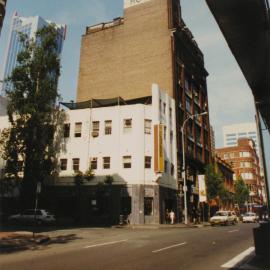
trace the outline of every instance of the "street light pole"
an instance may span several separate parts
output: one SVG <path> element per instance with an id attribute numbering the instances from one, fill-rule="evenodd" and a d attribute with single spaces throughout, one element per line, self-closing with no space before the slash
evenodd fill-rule
<path id="1" fill-rule="evenodd" d="M 187 122 L 195 117 L 196 117 L 208 114 L 208 112 L 204 112 L 199 114 L 190 115 L 185 119 L 181 128 L 182 136 L 182 176 L 184 187 L 183 185 L 184 197 L 184 222 L 187 226 L 188 222 L 188 218 L 187 203 L 187 188 L 186 181 L 185 156 L 185 149 L 184 134 L 185 126 Z"/>

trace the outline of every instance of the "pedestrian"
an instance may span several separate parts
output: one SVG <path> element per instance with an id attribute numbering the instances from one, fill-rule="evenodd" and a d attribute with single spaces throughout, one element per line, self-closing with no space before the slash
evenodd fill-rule
<path id="1" fill-rule="evenodd" d="M 175 214 L 172 209 L 169 214 L 171 222 L 171 224 L 174 224 Z"/>
<path id="2" fill-rule="evenodd" d="M 165 216 L 165 223 L 168 224 L 169 224 L 170 218 L 170 214 L 168 209 L 166 209 Z"/>

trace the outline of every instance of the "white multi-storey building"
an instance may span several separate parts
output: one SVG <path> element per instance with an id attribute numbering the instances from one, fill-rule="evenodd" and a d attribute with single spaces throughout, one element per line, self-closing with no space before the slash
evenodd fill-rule
<path id="1" fill-rule="evenodd" d="M 223 137 L 224 147 L 238 146 L 237 145 L 237 143 L 238 139 L 243 138 L 252 138 L 255 143 L 256 153 L 257 151 L 258 156 L 260 156 L 258 141 L 258 137 L 256 124 L 255 122 L 253 123 L 242 123 L 224 126 L 223 127 Z"/>
<path id="2" fill-rule="evenodd" d="M 91 168 L 94 174 L 94 179 L 83 184 L 89 188 L 87 212 L 89 213 L 89 219 L 97 217 L 95 212 L 100 207 L 97 195 L 97 183 L 103 183 L 108 175 L 113 177 L 112 187 L 120 190 L 114 193 L 112 215 L 130 214 L 130 222 L 135 223 L 159 223 L 164 221 L 165 210 L 176 210 L 177 178 L 177 159 L 176 136 L 175 101 L 164 92 L 160 91 L 157 85 L 152 85 L 152 96 L 134 100 L 124 101 L 120 99 L 112 100 L 93 100 L 87 103 L 65 104 L 71 109 L 66 111 L 66 118 L 64 126 L 64 139 L 59 156 L 60 172 L 60 177 L 57 183 L 58 186 L 74 185 L 74 175 L 78 171 L 84 172 Z M 104 204 L 104 197 L 101 203 Z"/>

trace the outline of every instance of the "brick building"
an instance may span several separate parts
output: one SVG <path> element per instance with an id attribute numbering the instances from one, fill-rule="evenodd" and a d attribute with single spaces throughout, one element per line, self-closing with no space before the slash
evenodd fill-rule
<path id="1" fill-rule="evenodd" d="M 176 117 L 176 126 L 178 161 L 178 176 L 180 193 L 182 192 L 181 173 L 181 127 L 185 119 L 191 115 L 198 114 L 208 110 L 208 103 L 206 77 L 209 75 L 204 67 L 204 58 L 192 34 L 185 24 L 181 16 L 180 0 L 144 0 L 140 1 L 124 0 L 124 16 L 109 22 L 87 27 L 85 33 L 82 38 L 80 63 L 77 94 L 77 103 L 93 99 L 99 99 L 112 98 L 120 96 L 124 99 L 133 99 L 151 95 L 150 90 L 153 83 L 158 84 L 161 89 L 166 89 L 168 95 L 175 99 L 176 105 L 175 113 Z M 197 175 L 203 173 L 205 164 L 210 162 L 211 154 L 209 115 L 202 117 L 192 117 L 186 126 L 185 132 L 186 162 L 188 193 L 188 201 L 189 211 L 198 204 L 198 193 L 196 188 L 197 182 Z"/>
<path id="2" fill-rule="evenodd" d="M 242 177 L 248 187 L 250 191 L 250 202 L 258 203 L 262 203 L 262 187 L 260 173 L 259 159 L 255 148 L 255 144 L 253 140 L 248 138 L 244 138 L 242 139 L 238 139 L 238 144 L 237 146 L 221 148 L 216 150 L 217 155 L 228 163 L 231 164 L 236 176 L 235 179 L 240 176 Z"/>

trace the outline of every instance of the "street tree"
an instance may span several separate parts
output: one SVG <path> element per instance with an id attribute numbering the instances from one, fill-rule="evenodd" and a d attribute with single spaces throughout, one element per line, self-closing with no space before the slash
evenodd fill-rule
<path id="1" fill-rule="evenodd" d="M 220 172 L 215 164 L 208 164 L 205 168 L 205 177 L 207 189 L 207 196 L 208 200 L 212 200 L 217 198 L 220 195 L 224 188 L 223 179 L 224 178 L 221 172 Z"/>
<path id="2" fill-rule="evenodd" d="M 54 25 L 50 25 L 37 31 L 34 39 L 29 39 L 25 34 L 20 34 L 20 41 L 22 45 L 22 49 L 17 58 L 18 64 L 14 69 L 11 75 L 6 81 L 7 85 L 6 93 L 8 101 L 7 110 L 11 127 L 6 146 L 13 145 L 14 149 L 9 149 L 9 147 L 5 147 L 5 151 L 7 163 L 6 170 L 10 173 L 17 174 L 16 168 L 18 160 L 23 160 L 23 175 L 21 191 L 24 206 L 33 207 L 36 186 L 37 182 L 44 182 L 56 169 L 56 163 L 54 141 L 54 135 L 57 128 L 58 114 L 56 107 L 56 103 L 59 96 L 58 91 L 58 80 L 60 73 L 60 60 L 57 51 L 57 31 Z"/>
<path id="3" fill-rule="evenodd" d="M 235 182 L 234 186 L 235 190 L 235 196 L 234 194 L 235 201 L 239 206 L 247 201 L 248 201 L 249 195 L 249 190 L 247 186 L 242 178 L 243 177 L 238 177 L 236 181 Z"/>

